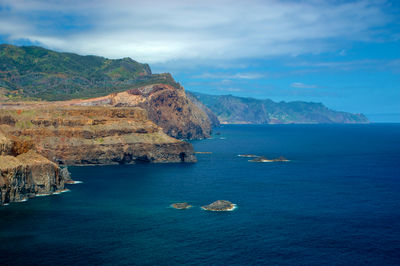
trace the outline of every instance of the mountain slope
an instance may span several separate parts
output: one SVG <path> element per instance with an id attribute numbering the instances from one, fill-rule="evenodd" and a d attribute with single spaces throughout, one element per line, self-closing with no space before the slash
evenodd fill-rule
<path id="1" fill-rule="evenodd" d="M 70 53 L 61 53 L 34 46 L 17 46 L 2 44 L 0 47 L 0 88 L 3 95 L 8 98 L 25 98 L 29 97 L 38 99 L 49 100 L 64 100 L 78 98 L 86 98 L 100 96 L 150 84 L 161 83 L 168 84 L 178 88 L 181 86 L 174 81 L 171 75 L 167 73 L 159 74 L 152 74 L 149 65 L 139 63 L 129 58 L 117 59 L 113 60 L 97 56 L 82 56 Z"/>
<path id="2" fill-rule="evenodd" d="M 368 119 L 362 114 L 354 114 L 336 111 L 329 109 L 320 103 L 304 102 L 300 101 L 290 102 L 281 102 L 277 103 L 268 99 L 262 100 L 251 98 L 246 98 L 229 95 L 210 95 L 194 92 L 190 92 L 191 95 L 201 102 L 215 114 L 222 123 L 243 124 L 276 124 L 299 123 L 369 123 Z"/>
<path id="3" fill-rule="evenodd" d="M 124 102 L 125 106 L 138 106 L 147 110 L 149 118 L 155 123 L 163 128 L 164 132 L 173 137 L 183 139 L 195 139 L 208 137 L 211 132 L 211 123 L 207 114 L 187 97 L 183 87 L 173 79 L 169 73 L 157 74 L 152 74 L 149 65 L 139 63 L 129 58 L 117 59 L 113 60 L 95 56 L 82 56 L 70 53 L 61 53 L 34 46 L 21 47 L 3 44 L 0 48 L 0 101 L 11 101 L 32 99 L 37 100 L 57 101 L 77 99 L 90 99 L 118 93 L 128 91 L 127 95 L 129 99 L 138 98 L 131 102 Z"/>

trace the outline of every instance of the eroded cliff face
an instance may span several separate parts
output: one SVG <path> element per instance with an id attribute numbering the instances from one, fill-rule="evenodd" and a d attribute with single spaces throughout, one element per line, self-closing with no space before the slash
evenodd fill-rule
<path id="1" fill-rule="evenodd" d="M 64 189 L 64 179 L 60 172 L 60 168 L 55 164 L 32 150 L 16 156 L 12 153 L 17 149 L 12 149 L 15 142 L 0 134 L 0 205 L 6 204 L 12 202 L 19 202 L 31 197 L 42 194 L 51 194 Z"/>
<path id="2" fill-rule="evenodd" d="M 146 111 L 141 108 L 133 107 L 87 106 L 70 106 L 70 104 L 48 104 L 43 106 L 39 105 L 26 106 L 22 109 L 18 109 L 18 106 L 10 107 L 5 110 L 0 110 L 0 129 L 5 135 L 15 137 L 20 140 L 18 146 L 18 150 L 33 149 L 43 156 L 52 161 L 61 164 L 71 165 L 106 164 L 116 164 L 133 163 L 137 161 L 156 162 L 196 162 L 193 147 L 189 143 L 177 140 L 165 134 L 160 127 L 148 120 Z M 1 117 L 6 117 L 9 119 L 1 119 Z"/>
<path id="3" fill-rule="evenodd" d="M 220 126 L 220 122 L 217 116 L 206 106 L 201 102 L 198 99 L 193 93 L 187 92 L 186 93 L 187 97 L 198 107 L 205 112 L 210 122 L 212 128 L 215 128 Z"/>
<path id="4" fill-rule="evenodd" d="M 147 111 L 149 119 L 162 128 L 165 133 L 172 137 L 180 139 L 200 139 L 209 137 L 211 133 L 212 123 L 209 117 L 199 106 L 192 102 L 185 92 L 183 88 L 178 89 L 172 86 L 165 84 L 155 84 L 129 90 L 124 92 L 114 93 L 104 97 L 96 98 L 85 100 L 79 100 L 64 102 L 68 104 L 86 106 L 98 106 L 135 107 L 141 107 Z"/>

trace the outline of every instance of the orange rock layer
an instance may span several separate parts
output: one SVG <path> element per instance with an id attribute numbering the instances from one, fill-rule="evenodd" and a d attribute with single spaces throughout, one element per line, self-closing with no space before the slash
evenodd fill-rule
<path id="1" fill-rule="evenodd" d="M 196 161 L 191 144 L 177 140 L 165 134 L 160 127 L 156 125 L 147 118 L 147 112 L 141 108 L 133 107 L 89 106 L 72 106 L 61 104 L 53 104 L 43 105 L 39 103 L 21 108 L 15 107 L 0 110 L 0 131 L 12 138 L 16 138 L 14 147 L 18 147 L 18 151 L 13 152 L 17 154 L 22 153 L 29 149 L 33 149 L 50 160 L 62 164 L 72 165 L 133 163 L 137 161 L 158 162 L 192 162 Z"/>

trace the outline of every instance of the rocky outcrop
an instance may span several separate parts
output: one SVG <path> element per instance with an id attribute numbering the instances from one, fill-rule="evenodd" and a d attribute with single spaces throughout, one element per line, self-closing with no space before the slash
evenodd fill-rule
<path id="1" fill-rule="evenodd" d="M 66 102 L 66 104 L 85 106 L 104 106 L 127 107 L 141 107 L 147 111 L 149 119 L 162 128 L 165 133 L 172 137 L 180 139 L 202 139 L 210 136 L 211 132 L 212 126 L 219 124 L 218 119 L 210 114 L 207 114 L 199 105 L 199 101 L 197 104 L 193 103 L 187 95 L 182 87 L 178 88 L 165 84 L 154 84 L 118 93 L 114 93 L 104 97 L 82 100 L 78 100 Z"/>
<path id="2" fill-rule="evenodd" d="M 152 162 L 192 162 L 196 161 L 193 148 L 189 143 L 177 140 L 166 135 L 159 126 L 148 120 L 146 111 L 141 108 L 133 107 L 87 106 L 74 106 L 55 104 L 25 106 L 23 110 L 9 107 L 5 110 L 0 110 L 0 116 L 10 116 L 16 121 L 14 125 L 4 124 L 0 125 L 0 130 L 8 135 L 24 140 L 17 145 L 19 150 L 31 148 L 48 159 L 60 164 L 73 165 L 119 164 L 132 163 L 139 161 Z"/>
<path id="3" fill-rule="evenodd" d="M 0 205 L 6 204 L 12 202 L 19 202 L 31 197 L 42 194 L 51 194 L 64 189 L 64 181 L 63 176 L 60 172 L 60 168 L 55 164 L 32 150 L 22 154 L 15 156 L 12 155 L 13 147 L 12 149 L 13 142 L 7 139 L 4 135 L 0 134 L 0 154 Z M 5 143 L 10 144 L 11 147 L 3 145 Z"/>
<path id="4" fill-rule="evenodd" d="M 143 94 L 146 99 L 137 105 L 148 111 L 149 117 L 152 121 L 163 128 L 165 133 L 173 137 L 180 139 L 199 139 L 209 137 L 211 132 L 211 123 L 204 111 L 194 104 L 187 98 L 183 89 L 179 90 L 176 89 L 171 86 L 163 84 L 159 84 L 153 86 L 147 95 Z"/>
<path id="5" fill-rule="evenodd" d="M 235 209 L 236 207 L 236 205 L 229 201 L 223 200 L 218 200 L 208 205 L 201 207 L 202 209 L 210 211 L 231 211 Z"/>
<path id="6" fill-rule="evenodd" d="M 13 148 L 13 143 L 10 139 L 5 137 L 4 135 L 0 133 L 0 156 L 4 155 L 8 155 L 12 154 Z"/>
<path id="7" fill-rule="evenodd" d="M 171 204 L 171 208 L 172 207 L 176 209 L 187 209 L 192 207 L 192 205 L 191 205 L 186 202 L 181 202 L 183 203 L 177 203 Z"/>

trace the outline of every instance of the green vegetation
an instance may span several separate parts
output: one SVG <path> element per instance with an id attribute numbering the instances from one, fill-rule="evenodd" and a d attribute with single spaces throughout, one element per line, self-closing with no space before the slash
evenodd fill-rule
<path id="1" fill-rule="evenodd" d="M 77 98 L 88 98 L 102 96 L 115 92 L 118 92 L 151 84 L 160 83 L 168 84 L 178 88 L 180 87 L 179 83 L 176 83 L 170 74 L 166 73 L 160 74 L 152 74 L 149 65 L 136 62 L 130 58 L 126 58 L 113 60 L 97 56 L 82 56 L 70 53 L 61 53 L 34 46 L 24 46 L 20 47 L 11 45 L 2 44 L 0 47 L 0 88 L 3 94 L 7 99 L 12 101 L 25 99 L 34 100 L 42 99 L 45 100 L 65 100 Z"/>
<path id="2" fill-rule="evenodd" d="M 266 124 L 281 123 L 368 123 L 368 119 L 362 114 L 354 114 L 343 112 L 334 111 L 319 103 L 297 101 L 293 102 L 281 102 L 277 103 L 269 99 L 262 100 L 251 98 L 238 97 L 230 95 L 212 95 L 190 92 L 185 93 L 190 94 L 211 110 L 218 118 L 221 122 L 232 123 Z"/>
<path id="3" fill-rule="evenodd" d="M 15 128 L 22 129 L 27 129 L 32 127 L 33 125 L 31 121 L 17 121 L 15 125 L 17 127 Z"/>

